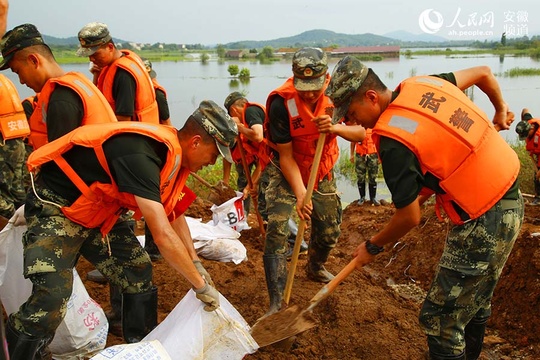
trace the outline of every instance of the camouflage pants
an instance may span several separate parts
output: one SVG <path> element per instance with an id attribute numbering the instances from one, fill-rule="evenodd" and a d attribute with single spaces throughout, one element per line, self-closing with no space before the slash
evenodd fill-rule
<path id="1" fill-rule="evenodd" d="M 3 140 L 0 135 L 1 144 L 0 142 L 0 215 L 8 219 L 12 216 L 17 208 L 24 204 L 26 193 L 23 186 L 23 167 L 25 167 L 25 148 L 22 138 L 7 140 L 3 144 Z"/>
<path id="2" fill-rule="evenodd" d="M 439 263 L 439 267 L 420 313 L 420 323 L 427 336 L 430 351 L 442 355 L 459 355 L 465 350 L 465 327 L 473 318 L 477 321 L 487 320 L 491 313 L 491 299 L 505 263 L 519 233 L 523 220 L 523 198 L 517 200 L 501 200 L 491 209 L 479 218 L 452 229 L 448 235 L 443 254 Z"/>
<path id="3" fill-rule="evenodd" d="M 126 293 L 139 293 L 148 291 L 152 285 L 152 266 L 149 256 L 143 249 L 126 221 L 120 220 L 108 235 L 112 254 L 109 257 L 107 244 L 103 242 L 99 229 L 88 229 L 67 219 L 57 206 L 42 202 L 30 191 L 25 206 L 25 213 L 28 229 L 23 238 L 24 256 L 24 276 L 33 282 L 33 290 L 29 298 L 18 311 L 10 316 L 10 321 L 17 330 L 35 336 L 42 337 L 53 334 L 65 315 L 68 301 L 71 295 L 73 278 L 72 270 L 81 254 L 90 262 L 109 280 L 110 284 L 117 285 Z M 36 185 L 36 190 L 41 198 L 62 205 L 66 205 L 66 201 L 50 191 Z"/>
<path id="4" fill-rule="evenodd" d="M 259 181 L 259 186 L 257 200 L 258 210 L 261 215 L 265 220 L 266 207 L 265 194 L 268 183 L 268 177 L 266 174 L 266 170 L 263 170 L 261 177 Z M 237 187 L 240 192 L 244 190 L 248 186 L 248 181 L 243 167 L 241 163 L 235 163 L 235 168 L 237 172 L 238 176 L 237 181 Z M 244 210 L 246 215 L 250 212 L 251 204 L 251 198 L 249 195 L 244 201 Z M 250 173 L 251 173 L 256 165 L 256 161 L 248 165 Z"/>
<path id="5" fill-rule="evenodd" d="M 296 198 L 289 184 L 281 172 L 274 164 L 270 163 L 267 168 L 269 179 L 269 185 L 266 192 L 268 222 L 266 234 L 264 254 L 286 254 L 288 247 L 287 240 L 290 235 L 290 229 L 287 222 L 296 208 Z M 341 233 L 340 226 L 342 219 L 342 209 L 340 197 L 337 193 L 335 178 L 333 175 L 331 180 L 324 179 L 318 183 L 318 189 L 314 191 L 312 199 L 313 207 L 311 219 L 311 235 L 310 244 L 316 244 L 319 248 L 326 249 L 335 247 L 337 240 Z"/>
<path id="6" fill-rule="evenodd" d="M 359 155 L 357 152 L 355 155 L 355 170 L 357 177 L 357 183 L 358 187 L 365 186 L 367 174 L 368 184 L 373 185 L 377 185 L 376 179 L 377 177 L 379 168 L 378 163 L 378 157 L 377 153 L 365 155 Z"/>

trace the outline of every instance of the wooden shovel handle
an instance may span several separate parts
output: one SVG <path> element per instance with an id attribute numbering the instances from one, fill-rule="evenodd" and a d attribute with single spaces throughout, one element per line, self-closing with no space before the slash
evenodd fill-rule
<path id="1" fill-rule="evenodd" d="M 197 174 L 195 172 L 191 172 L 191 175 L 200 182 L 204 185 L 208 187 L 210 189 L 215 190 L 215 186 L 212 185 L 205 180 Z"/>

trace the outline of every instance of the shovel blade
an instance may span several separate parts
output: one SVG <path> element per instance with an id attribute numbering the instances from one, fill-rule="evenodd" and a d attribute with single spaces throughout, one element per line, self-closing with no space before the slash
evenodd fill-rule
<path id="1" fill-rule="evenodd" d="M 283 340 L 317 326 L 317 321 L 312 317 L 312 312 L 300 309 L 296 304 L 268 316 L 257 321 L 251 329 L 252 336 L 260 347 L 267 346 Z"/>

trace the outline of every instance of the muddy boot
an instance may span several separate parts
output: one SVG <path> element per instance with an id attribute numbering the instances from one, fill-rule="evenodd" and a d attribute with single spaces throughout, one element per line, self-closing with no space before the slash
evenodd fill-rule
<path id="1" fill-rule="evenodd" d="M 465 327 L 465 338 L 466 346 L 465 351 L 467 360 L 474 360 L 478 359 L 482 350 L 487 321 L 487 318 L 483 319 L 477 319 L 473 318 Z"/>
<path id="2" fill-rule="evenodd" d="M 109 286 L 110 292 L 110 296 L 111 310 L 105 311 L 105 314 L 109 323 L 109 328 L 108 332 L 117 336 L 122 336 L 122 323 L 121 319 L 122 311 L 122 295 L 121 288 L 118 286 L 110 284 Z"/>
<path id="3" fill-rule="evenodd" d="M 325 269 L 324 265 L 328 258 L 331 248 L 322 248 L 310 241 L 308 252 L 308 261 L 306 265 L 306 272 L 308 279 L 318 282 L 327 283 L 331 281 L 335 277 Z"/>
<path id="4" fill-rule="evenodd" d="M 24 334 L 16 330 L 11 324 L 9 319 L 6 325 L 6 339 L 8 344 L 9 358 L 12 360 L 48 360 L 52 359 L 52 354 L 48 349 L 48 345 L 52 340 L 52 336 L 46 337 L 36 337 Z"/>
<path id="5" fill-rule="evenodd" d="M 124 340 L 128 343 L 133 343 L 141 341 L 147 334 L 157 326 L 157 303 L 158 299 L 157 294 L 157 287 L 154 287 L 146 293 L 130 294 L 124 293 L 122 296 L 122 327 Z"/>
<path id="6" fill-rule="evenodd" d="M 369 187 L 369 194 L 371 203 L 375 206 L 379 206 L 380 204 L 380 203 L 376 198 L 377 185 L 376 184 L 374 185 L 370 184 Z"/>
<path id="7" fill-rule="evenodd" d="M 437 354 L 435 353 L 430 351 L 429 354 L 429 359 L 432 360 L 469 360 L 469 359 L 465 357 L 465 353 L 464 352 L 458 355 L 447 355 Z"/>
<path id="8" fill-rule="evenodd" d="M 366 192 L 365 187 L 365 182 L 357 183 L 360 196 L 360 199 L 359 199 L 357 204 L 359 205 L 363 205 L 365 201 Z"/>
<path id="9" fill-rule="evenodd" d="M 267 286 L 270 302 L 269 311 L 263 316 L 265 317 L 279 311 L 281 307 L 287 276 L 287 260 L 286 255 L 278 254 L 263 254 L 263 260 L 265 273 Z"/>

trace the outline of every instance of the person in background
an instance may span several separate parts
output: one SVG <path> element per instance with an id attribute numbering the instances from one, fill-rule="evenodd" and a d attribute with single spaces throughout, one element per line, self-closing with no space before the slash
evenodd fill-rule
<path id="1" fill-rule="evenodd" d="M 282 85 L 270 93 L 267 100 L 267 117 L 268 139 L 273 157 L 266 168 L 270 179 L 266 194 L 268 221 L 263 258 L 265 273 L 270 301 L 269 311 L 264 315 L 270 315 L 280 309 L 287 276 L 287 254 L 290 232 L 288 221 L 295 208 L 301 220 L 311 220 L 311 237 L 309 241 L 308 258 L 306 266 L 306 274 L 309 280 L 326 283 L 332 280 L 333 276 L 324 266 L 339 237 L 342 211 L 341 203 L 337 190 L 333 168 L 339 156 L 337 135 L 349 141 L 361 141 L 365 136 L 364 128 L 356 125 L 333 124 L 331 117 L 333 107 L 328 97 L 323 94 L 330 79 L 328 72 L 328 61 L 326 53 L 318 48 L 302 48 L 293 54 L 292 63 L 293 75 Z M 321 132 L 327 133 L 317 174 L 312 199 L 304 199 L 309 178 L 315 155 L 316 144 Z"/>
<path id="2" fill-rule="evenodd" d="M 22 104 L 27 120 L 29 122 L 37 103 L 39 93 L 26 98 L 22 100 Z M 31 189 L 31 183 L 30 174 L 27 167 L 23 165 L 23 185 L 26 193 Z M 27 160 L 30 153 L 34 150 L 32 146 L 29 141 L 28 137 L 24 138 L 25 152 L 25 164 Z"/>
<path id="3" fill-rule="evenodd" d="M 159 112 L 154 89 L 152 82 L 140 57 L 132 51 L 117 49 L 113 41 L 106 24 L 95 22 L 91 22 L 83 27 L 78 33 L 78 37 L 80 45 L 77 51 L 78 56 L 89 58 L 93 65 L 91 72 L 94 76 L 95 83 L 110 104 L 119 121 L 139 121 L 153 123 L 159 123 Z"/>
<path id="4" fill-rule="evenodd" d="M 137 217 L 144 216 L 166 261 L 192 285 L 198 299 L 205 303 L 205 310 L 212 311 L 219 307 L 219 295 L 196 253 L 186 220 L 181 213 L 184 185 L 189 174 L 214 163 L 219 155 L 228 156 L 237 136 L 236 125 L 224 111 L 212 101 L 202 101 L 180 130 L 167 126 L 134 122 L 120 122 L 84 126 L 34 151 L 28 161 L 30 171 L 40 170 L 34 191 L 29 194 L 25 205 L 28 228 L 24 243 L 24 275 L 33 282 L 32 294 L 19 310 L 9 316 L 7 327 L 9 349 L 12 360 L 30 360 L 51 341 L 57 327 L 63 319 L 72 289 L 72 270 L 81 254 L 105 275 L 110 283 L 122 288 L 122 326 L 124 339 L 128 343 L 140 341 L 157 325 L 157 289 L 152 282 L 152 265 L 150 259 L 133 233 L 127 231 L 121 236 L 110 232 L 124 211 L 135 211 Z"/>
<path id="5" fill-rule="evenodd" d="M 516 153 L 498 133 L 498 129 L 508 129 L 513 116 L 504 100 L 496 79 L 488 66 L 481 66 L 438 75 L 413 77 L 402 81 L 394 91 L 388 89 L 374 71 L 352 56 L 345 56 L 335 67 L 326 94 L 333 100 L 335 119 L 347 118 L 368 129 L 373 129 L 373 137 L 381 160 L 384 176 L 396 208 L 395 214 L 385 226 L 368 240 L 359 244 L 353 254 L 357 269 L 374 260 L 376 255 L 384 250 L 384 245 L 395 242 L 421 222 L 421 195 L 435 194 L 438 205 L 444 209 L 454 226 L 448 233 L 444 250 L 432 284 L 427 294 L 420 313 L 420 324 L 427 336 L 430 360 L 475 360 L 480 356 L 486 325 L 491 313 L 491 300 L 502 270 L 520 230 L 523 220 L 523 202 L 517 178 L 520 170 L 520 163 Z M 474 84 L 488 96 L 496 110 L 492 122 L 462 91 Z"/>
<path id="6" fill-rule="evenodd" d="M 366 186 L 366 174 L 367 176 L 370 201 L 372 205 L 379 206 L 380 202 L 376 199 L 377 185 L 377 179 L 379 168 L 379 161 L 376 148 L 371 136 L 372 130 L 367 128 L 365 138 L 360 142 L 351 142 L 350 153 L 350 160 L 355 166 L 355 170 L 357 177 L 357 184 L 360 196 L 360 198 L 356 204 L 361 205 L 365 204 Z"/>
<path id="7" fill-rule="evenodd" d="M 534 164 L 534 175 L 533 180 L 534 184 L 535 196 L 533 200 L 530 204 L 533 205 L 540 205 L 540 119 L 534 118 L 533 117 L 528 109 L 524 108 L 521 113 L 521 121 L 516 124 L 515 130 L 519 136 L 519 139 L 525 141 L 526 148 Z"/>

